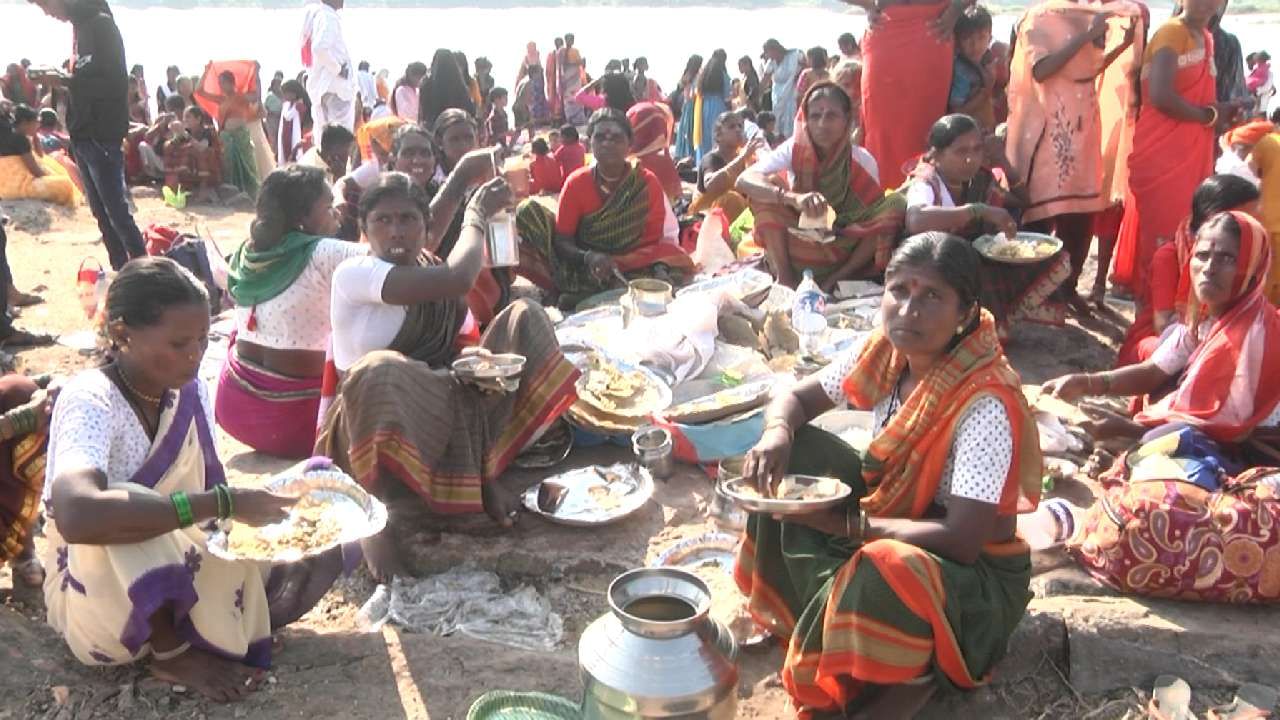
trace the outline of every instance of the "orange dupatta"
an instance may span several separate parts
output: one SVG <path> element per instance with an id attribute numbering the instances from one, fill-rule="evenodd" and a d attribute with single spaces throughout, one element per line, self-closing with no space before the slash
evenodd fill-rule
<path id="1" fill-rule="evenodd" d="M 863 511 L 875 517 L 920 518 L 933 502 L 959 420 L 976 398 L 987 394 L 1001 401 L 1008 414 L 1013 435 L 1013 458 L 998 510 L 1002 516 L 1031 511 L 1037 506 L 1042 488 L 1042 461 L 1036 425 L 1021 390 L 1020 378 L 1003 355 L 992 314 L 982 309 L 979 327 L 952 349 L 945 358 L 927 372 L 887 426 L 873 440 L 864 457 L 862 470 L 869 494 L 860 501 Z M 855 408 L 871 408 L 892 392 L 906 366 L 906 357 L 897 351 L 882 329 L 877 327 L 867 341 L 850 374 L 845 378 L 842 389 Z"/>

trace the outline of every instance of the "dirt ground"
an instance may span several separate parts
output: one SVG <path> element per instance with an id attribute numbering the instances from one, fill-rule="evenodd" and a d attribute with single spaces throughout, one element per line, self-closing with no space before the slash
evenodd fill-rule
<path id="1" fill-rule="evenodd" d="M 561 650 L 549 653 L 526 652 L 461 638 L 442 638 L 398 632 L 360 633 L 355 612 L 374 587 L 362 570 L 340 584 L 303 620 L 287 629 L 268 685 L 236 706 L 215 706 L 149 679 L 141 668 L 87 669 L 78 665 L 44 623 L 40 594 L 13 589 L 7 568 L 0 572 L 0 655 L 0 719 L 309 717 L 314 718 L 462 718 L 473 699 L 492 689 L 549 691 L 577 699 L 582 689 L 577 676 L 576 642 L 588 622 L 607 611 L 602 592 L 619 572 L 641 565 L 672 543 L 713 529 L 705 514 L 713 489 L 704 473 L 684 466 L 675 478 L 660 484 L 654 502 L 623 523 L 595 530 L 558 526 L 525 515 L 513 531 L 502 531 L 483 518 L 435 518 L 412 506 L 392 506 L 392 521 L 410 537 L 405 544 L 417 573 L 439 572 L 467 560 L 497 573 L 509 584 L 532 583 L 565 618 L 566 638 Z M 25 328 L 67 334 L 87 328 L 73 288 L 77 267 L 85 256 L 107 263 L 96 226 L 86 207 L 71 213 L 39 204 L 3 203 L 10 216 L 8 255 L 19 289 L 39 289 L 47 303 L 24 310 L 18 322 Z M 1018 328 L 1008 351 L 1027 383 L 1037 383 L 1067 371 L 1110 365 L 1123 320 L 1118 316 L 1056 329 Z M 993 717 L 1077 717 L 1090 707 L 1098 718 L 1124 717 L 1145 702 L 1140 695 L 1074 699 L 1051 665 L 1038 671 L 1032 695 L 1009 689 Z M 138 225 L 167 224 L 185 230 L 203 229 L 227 252 L 244 238 L 252 214 L 246 209 L 196 207 L 182 212 L 164 206 L 151 192 L 137 194 Z M 783 651 L 773 646 L 741 654 L 740 718 L 770 718 L 790 715 L 776 675 Z M 288 464 L 250 452 L 220 431 L 218 444 L 232 483 L 255 483 Z M 19 372 L 71 374 L 87 366 L 88 358 L 65 346 L 24 351 L 15 357 Z M 574 451 L 570 465 L 620 460 L 625 453 L 617 447 Z M 541 479 L 536 473 L 511 472 L 501 481 L 515 490 Z M 930 713 L 954 718 L 955 706 L 940 701 Z"/>

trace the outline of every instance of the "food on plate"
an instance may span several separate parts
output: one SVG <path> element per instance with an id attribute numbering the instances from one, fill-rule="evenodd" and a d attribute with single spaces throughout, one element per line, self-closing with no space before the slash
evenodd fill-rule
<path id="1" fill-rule="evenodd" d="M 629 410 L 642 407 L 656 400 L 658 393 L 644 373 L 637 370 L 624 371 L 620 370 L 598 355 L 592 355 L 585 373 L 585 381 L 578 392 L 581 398 L 606 411 Z"/>
<path id="2" fill-rule="evenodd" d="M 791 476 L 786 476 L 779 484 L 772 499 L 798 501 L 808 501 L 828 499 L 840 495 L 840 481 L 834 478 L 820 478 L 812 481 L 808 479 L 800 481 Z M 766 499 L 752 483 L 743 482 L 736 485 L 732 488 L 733 493 L 741 497 L 749 499 Z"/>
<path id="3" fill-rule="evenodd" d="M 251 560 L 269 561 L 281 556 L 298 552 L 304 553 L 336 543 L 342 535 L 342 527 L 338 517 L 329 512 L 331 504 L 308 494 L 294 505 L 281 531 L 277 532 L 275 526 L 256 528 L 236 521 L 232 525 L 228 537 L 228 548 L 235 556 Z"/>
<path id="4" fill-rule="evenodd" d="M 1025 260 L 1048 257 L 1057 252 L 1058 246 L 1049 240 L 1032 241 L 1012 240 L 1002 237 L 996 237 L 988 247 L 988 253 L 991 257 L 1012 260 Z"/>

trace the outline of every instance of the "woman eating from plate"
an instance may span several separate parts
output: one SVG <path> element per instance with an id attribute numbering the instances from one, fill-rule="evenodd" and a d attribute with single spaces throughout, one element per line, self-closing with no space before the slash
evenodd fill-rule
<path id="1" fill-rule="evenodd" d="M 300 617 L 327 591 L 343 564 L 339 548 L 304 562 L 263 568 L 256 562 L 224 560 L 208 552 L 206 529 L 211 521 L 231 519 L 254 527 L 283 520 L 296 500 L 258 489 L 228 488 L 213 442 L 213 419 L 207 389 L 196 373 L 209 339 L 209 303 L 203 284 L 171 259 L 152 257 L 130 261 L 112 281 L 105 300 L 105 321 L 114 350 L 111 364 L 80 373 L 61 389 L 50 426 L 45 504 L 47 509 L 44 594 L 49 624 L 62 635 L 77 660 L 88 665 L 119 665 L 147 659 L 153 677 L 189 687 L 218 702 L 239 699 L 255 686 L 259 671 L 271 665 L 272 631 Z"/>
<path id="2" fill-rule="evenodd" d="M 837 85 L 826 80 L 812 86 L 803 99 L 795 135 L 741 174 L 734 187 L 749 199 L 755 218 L 755 243 L 765 250 L 777 281 L 794 288 L 805 269 L 811 269 L 822 290 L 833 293 L 839 281 L 871 277 L 882 271 L 901 229 L 905 204 L 900 193 L 884 193 L 876 158 L 851 142 L 858 120 L 849 96 Z M 834 237 L 804 237 L 791 232 L 809 225 Z M 834 214 L 834 223 L 825 221 Z"/>
<path id="3" fill-rule="evenodd" d="M 934 231 L 907 239 L 895 252 L 886 270 L 881 326 L 839 360 L 775 398 L 767 410 L 764 434 L 745 459 L 744 475 L 768 498 L 787 473 L 836 477 L 853 489 L 846 504 L 828 510 L 787 516 L 750 515 L 734 575 L 755 619 L 788 643 L 781 679 L 799 713 L 833 713 L 856 717 L 913 717 L 941 683 L 965 689 L 979 686 L 1004 651 L 1031 598 L 1029 547 L 1016 536 L 1016 514 L 1035 508 L 1041 488 L 1041 458 L 1035 424 L 1022 394 L 1020 381 L 1001 350 L 992 316 L 978 304 L 980 257 L 964 239 Z M 837 438 L 808 424 L 816 417 L 844 402 L 874 415 L 875 437 L 863 456 Z"/>

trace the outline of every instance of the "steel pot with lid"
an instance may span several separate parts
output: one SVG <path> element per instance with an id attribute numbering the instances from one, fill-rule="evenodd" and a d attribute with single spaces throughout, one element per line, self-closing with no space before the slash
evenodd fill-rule
<path id="1" fill-rule="evenodd" d="M 641 718 L 679 718 L 683 720 L 727 720 L 735 716 L 739 672 L 735 661 L 738 648 L 729 630 L 709 616 L 711 598 L 709 589 L 699 578 L 684 569 L 662 567 L 636 569 L 618 576 L 607 591 L 611 612 L 590 623 L 579 641 L 579 665 L 584 687 L 583 720 L 629 720 Z"/>

